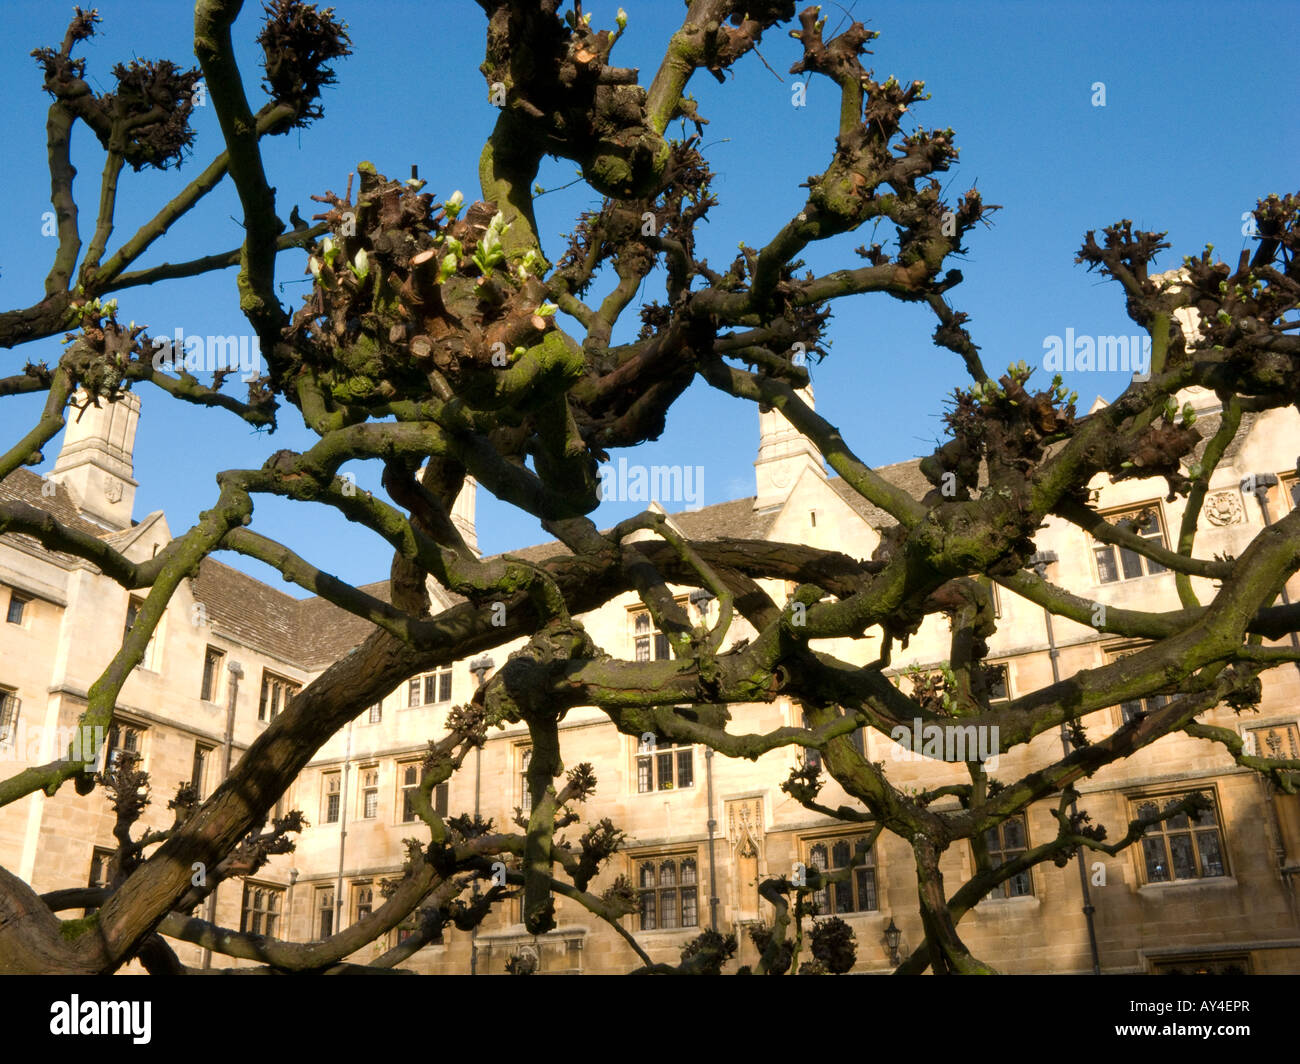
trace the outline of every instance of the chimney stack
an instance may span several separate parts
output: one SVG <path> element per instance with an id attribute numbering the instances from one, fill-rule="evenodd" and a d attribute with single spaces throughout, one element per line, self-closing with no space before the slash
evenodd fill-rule
<path id="1" fill-rule="evenodd" d="M 62 446 L 49 479 L 65 486 L 84 517 L 109 529 L 120 530 L 130 527 L 137 481 L 133 477 L 133 451 L 140 410 L 140 398 L 129 391 L 114 402 L 100 401 L 98 406 L 90 405 L 82 410 L 68 408 Z M 87 393 L 79 389 L 75 398 L 79 405 L 87 400 Z"/>
<path id="2" fill-rule="evenodd" d="M 827 477 L 822 457 L 814 445 L 800 433 L 775 409 L 759 408 L 760 439 L 757 459 L 754 464 L 756 472 L 756 496 L 753 509 L 762 510 L 782 504 L 805 471 L 812 470 L 825 481 Z M 797 393 L 810 408 L 814 407 L 813 389 L 810 385 Z"/>

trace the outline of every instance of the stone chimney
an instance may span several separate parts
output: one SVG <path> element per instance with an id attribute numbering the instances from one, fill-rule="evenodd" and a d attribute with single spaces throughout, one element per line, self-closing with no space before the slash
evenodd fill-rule
<path id="1" fill-rule="evenodd" d="M 1216 413 L 1222 409 L 1222 402 L 1214 391 L 1198 386 L 1189 386 L 1176 393 L 1176 399 L 1180 406 L 1189 403 L 1198 415 Z M 1174 312 L 1174 317 L 1183 330 L 1184 338 L 1189 345 L 1202 340 L 1200 332 L 1201 314 L 1195 306 L 1180 308 Z M 1159 289 L 1170 288 L 1175 290 L 1189 282 L 1189 271 L 1184 267 L 1149 276 Z"/>
<path id="2" fill-rule="evenodd" d="M 759 415 L 760 439 L 757 459 L 755 463 L 757 490 L 753 509 L 762 510 L 782 504 L 804 471 L 810 469 L 823 479 L 827 477 L 821 455 L 812 443 L 800 433 L 776 409 L 766 409 L 760 406 Z M 797 392 L 810 408 L 814 406 L 812 385 Z"/>
<path id="3" fill-rule="evenodd" d="M 453 525 L 476 556 L 482 557 L 478 547 L 476 528 L 476 505 L 477 481 L 471 476 L 465 476 L 461 490 L 452 505 L 450 516 Z M 425 466 L 416 472 L 416 481 L 422 480 Z"/>
<path id="4" fill-rule="evenodd" d="M 467 476 L 452 508 L 451 518 L 454 525 L 474 553 L 479 555 L 476 530 L 476 504 L 477 482 L 473 477 Z"/>
<path id="5" fill-rule="evenodd" d="M 113 530 L 130 528 L 137 481 L 133 477 L 133 451 L 140 410 L 139 396 L 125 392 L 117 401 L 110 403 L 101 399 L 98 406 L 91 405 L 79 411 L 69 406 L 61 449 L 49 479 L 65 486 L 83 517 Z M 87 394 L 79 389 L 75 398 L 78 404 L 86 402 Z"/>

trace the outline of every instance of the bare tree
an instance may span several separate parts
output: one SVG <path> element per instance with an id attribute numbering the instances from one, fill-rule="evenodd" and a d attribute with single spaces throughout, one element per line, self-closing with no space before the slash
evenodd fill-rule
<path id="1" fill-rule="evenodd" d="M 261 468 L 223 470 L 213 505 L 153 559 L 140 564 L 30 504 L 0 504 L 0 528 L 87 560 L 127 589 L 149 589 L 137 620 L 91 691 L 82 724 L 104 727 L 180 581 L 213 551 L 241 553 L 374 625 L 374 633 L 310 684 L 260 736 L 212 796 L 177 795 L 173 827 L 132 839 L 143 785 L 128 762 L 99 778 L 77 753 L 0 781 L 0 805 L 64 787 L 107 787 L 117 803 L 119 849 L 108 888 L 44 896 L 0 868 L 0 971 L 110 972 L 136 957 L 155 971 L 182 971 L 164 938 L 183 939 L 281 971 L 356 971 L 343 959 L 403 921 L 418 920 L 420 933 L 366 968 L 393 968 L 448 923 L 470 929 L 506 894 L 521 888 L 527 930 L 552 928 L 555 893 L 577 901 L 625 936 L 650 970 L 717 971 L 736 942 L 705 934 L 674 969 L 654 965 L 619 922 L 635 901 L 624 879 L 599 896 L 587 889 L 623 835 L 605 820 L 568 845 L 556 836 L 597 784 L 589 765 L 565 770 L 557 722 L 573 706 L 599 706 L 622 733 L 652 732 L 745 759 L 788 745 L 821 752 L 820 768 L 798 769 L 783 786 L 809 809 L 903 839 L 914 853 L 925 938 L 900 971 L 985 972 L 957 933 L 961 916 L 996 885 L 1044 860 L 1064 861 L 1081 848 L 1115 854 L 1155 823 L 1197 806 L 1196 795 L 1127 825 L 1114 842 L 1071 810 L 1075 782 L 1178 730 L 1223 744 L 1238 761 L 1294 792 L 1300 763 L 1246 754 L 1233 733 L 1195 723 L 1207 707 L 1254 703 L 1263 671 L 1300 655 L 1265 643 L 1300 629 L 1300 607 L 1271 604 L 1300 561 L 1300 510 L 1279 520 L 1235 559 L 1196 557 L 1192 541 L 1210 475 L 1245 414 L 1300 401 L 1296 197 L 1258 201 L 1258 249 L 1229 266 L 1206 253 L 1187 260 L 1176 282 L 1149 273 L 1163 238 L 1122 222 L 1086 236 L 1078 260 L 1122 285 L 1129 317 L 1152 337 L 1152 371 L 1104 409 L 1082 418 L 1058 381 L 1037 390 L 1023 364 L 992 375 L 950 294 L 963 277 L 945 265 L 992 210 L 974 189 L 950 204 L 936 179 L 956 157 L 952 129 L 902 131 L 903 114 L 928 99 L 922 82 L 876 81 L 861 59 L 874 34 L 857 23 L 828 40 L 816 7 L 797 15 L 798 73 L 830 79 L 841 96 L 826 166 L 808 180 L 806 204 L 719 269 L 696 254 L 696 228 L 715 204 L 699 136 L 668 134 L 704 122 L 685 90 L 700 69 L 719 79 L 796 11 L 793 0 L 692 0 L 648 87 L 611 59 L 623 27 L 597 29 L 575 0 L 478 0 L 486 16 L 485 81 L 502 110 L 481 157 L 482 201 L 435 203 L 417 181 L 390 180 L 363 162 L 345 194 L 324 193 L 317 225 L 287 230 L 262 161 L 261 140 L 321 117 L 320 94 L 351 42 L 331 10 L 273 0 L 261 33 L 268 101 L 253 112 L 230 34 L 243 0 L 197 0 L 194 71 L 161 60 L 114 67 L 114 89 L 95 93 L 73 51 L 94 32 L 96 13 L 78 10 L 60 47 L 41 49 L 58 248 L 39 303 L 0 315 L 4 347 L 72 331 L 61 358 L 0 378 L 0 395 L 46 394 L 43 416 L 0 456 L 0 477 L 39 459 L 77 393 L 101 403 L 143 383 L 257 426 L 273 426 L 284 403 L 295 407 L 320 439 L 306 452 L 274 452 Z M 523 637 L 528 640 L 431 743 L 415 808 L 426 829 L 381 907 L 324 942 L 297 944 L 238 933 L 184 915 L 222 878 L 244 875 L 290 844 L 297 814 L 267 824 L 268 812 L 321 745 L 402 679 Z M 856 492 L 895 518 L 871 560 L 795 544 L 685 539 L 652 512 L 602 532 L 587 516 L 599 503 L 598 462 L 659 435 L 671 404 L 698 375 L 726 396 L 779 409 Z M 970 379 L 946 416 L 948 439 L 921 463 L 934 491 L 915 499 L 882 477 L 798 395 L 835 301 L 872 293 L 918 305 Z M 984 659 L 994 627 L 989 579 L 1062 617 L 1089 624 L 1093 604 L 1049 583 L 1029 565 L 1035 531 L 1052 514 L 1177 572 L 1183 608 L 1165 613 L 1109 608 L 1105 631 L 1151 641 L 1137 654 L 992 706 Z M 113 293 L 231 266 L 270 373 L 239 399 L 217 379 L 155 368 L 147 329 L 119 324 Z M 1077 729 L 1072 750 L 1016 780 L 996 781 L 974 762 L 967 782 L 909 795 L 857 751 L 850 733 L 953 718 L 996 730 L 1005 753 L 1062 724 Z M 326 574 L 288 547 L 246 529 L 260 495 L 330 505 L 392 549 L 392 604 Z M 530 815 L 512 830 L 435 812 L 429 797 L 495 724 L 525 722 L 532 740 Z M 172 166 L 193 139 L 187 121 L 200 75 L 219 120 L 224 149 L 142 228 L 109 254 L 122 171 Z M 465 476 L 540 520 L 568 551 L 539 563 L 475 556 L 449 517 Z M 1101 472 L 1117 479 L 1158 476 L 1190 501 L 1176 551 L 1106 524 L 1089 505 L 1085 486 Z M 143 252 L 228 176 L 243 206 L 244 244 L 182 263 L 131 269 Z M 533 206 L 534 180 L 546 155 L 572 160 L 603 204 L 578 218 L 559 262 L 545 260 Z M 635 590 L 670 643 L 674 661 L 642 663 L 612 659 L 593 644 L 578 616 Z M 935 613 L 953 618 L 949 697 L 900 690 L 885 676 L 893 646 Z M 761 885 L 777 914 L 757 971 L 797 970 L 807 895 L 864 860 L 865 844 L 847 869 Z M 994 868 L 980 844 L 985 832 L 1042 799 L 1057 799 L 1057 836 Z M 70 132 L 79 121 L 97 137 L 106 157 L 94 234 L 83 249 L 71 187 Z M 896 239 L 856 250 L 862 262 L 819 276 L 799 262 L 806 249 L 869 222 L 883 223 Z M 806 725 L 746 734 L 729 729 L 727 705 L 770 700 L 779 693 L 803 705 Z M 1192 384 L 1215 390 L 1226 414 L 1199 465 L 1183 467 L 1201 438 L 1172 398 Z M 1089 742 L 1076 722 L 1102 706 L 1173 690 L 1169 703 Z M 277 255 L 307 248 L 314 287 L 295 313 L 275 297 Z M 809 644 L 883 630 L 883 657 L 858 667 Z M 833 924 L 812 929 L 812 970 L 843 971 L 853 946 Z M 713 627 L 692 625 L 668 583 L 706 588 L 721 604 Z M 953 891 L 939 872 L 940 855 L 963 839 L 976 846 L 976 872 Z M 355 458 L 382 463 L 385 497 L 351 490 L 337 470 Z M 826 773 L 860 804 L 831 810 L 817 800 Z M 465 601 L 434 614 L 426 588 L 430 577 Z M 508 881 L 471 897 L 468 884 L 506 862 Z M 643 324 L 635 341 L 613 343 L 614 326 L 634 312 Z M 757 579 L 795 581 L 790 601 L 774 602 Z M 657 266 L 666 280 L 659 301 L 637 296 Z M 737 615 L 758 631 L 746 644 L 726 638 Z M 1190 577 L 1219 581 L 1212 602 L 1197 601 Z M 99 907 L 80 921 L 55 916 L 72 905 Z M 213 871 L 203 889 L 191 883 L 195 862 Z M 505 603 L 507 624 L 494 627 L 492 603 Z"/>

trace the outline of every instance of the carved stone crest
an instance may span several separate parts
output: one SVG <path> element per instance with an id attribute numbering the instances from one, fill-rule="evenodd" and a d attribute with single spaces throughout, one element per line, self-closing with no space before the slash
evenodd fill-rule
<path id="1" fill-rule="evenodd" d="M 1232 490 L 1213 493 L 1207 497 L 1204 506 L 1205 515 L 1211 524 L 1218 526 L 1240 523 L 1244 520 L 1244 514 L 1240 494 Z"/>
<path id="2" fill-rule="evenodd" d="M 729 880 L 727 890 L 730 910 L 734 920 L 741 922 L 757 919 L 760 914 L 760 902 L 758 888 L 765 864 L 762 797 L 750 797 L 726 802 L 725 809 L 728 840 L 730 844 L 734 871 Z"/>
<path id="3" fill-rule="evenodd" d="M 106 500 L 110 503 L 117 503 L 123 498 L 123 486 L 121 481 L 110 473 L 106 473 L 104 479 L 104 492 Z"/>
<path id="4" fill-rule="evenodd" d="M 762 811 L 761 798 L 751 798 L 727 803 L 727 828 L 728 840 L 732 848 L 738 855 L 746 857 L 757 857 L 759 852 L 759 840 L 762 834 Z"/>

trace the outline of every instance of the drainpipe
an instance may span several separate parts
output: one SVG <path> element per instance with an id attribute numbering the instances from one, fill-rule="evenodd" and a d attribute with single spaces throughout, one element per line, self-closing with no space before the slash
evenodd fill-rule
<path id="1" fill-rule="evenodd" d="M 494 660 L 489 656 L 484 656 L 469 662 L 469 668 L 476 678 L 476 689 L 481 689 L 485 681 L 486 675 L 494 666 Z M 481 744 L 475 747 L 475 794 L 474 813 L 476 822 L 480 815 L 481 783 L 481 752 L 482 748 Z M 477 975 L 477 947 L 478 923 L 471 928 L 471 975 Z M 474 878 L 473 885 L 473 895 L 476 900 L 480 892 L 478 876 Z"/>
<path id="2" fill-rule="evenodd" d="M 709 844 L 710 916 L 710 927 L 716 933 L 718 929 L 717 912 L 719 900 L 717 893 L 715 847 L 715 835 L 717 822 L 714 816 L 714 796 L 712 766 L 714 752 L 711 747 L 705 746 L 705 758 L 707 793 L 707 824 Z M 690 592 L 689 600 L 697 609 L 701 624 L 706 625 L 712 601 L 716 597 L 704 589 L 697 589 Z"/>
<path id="3" fill-rule="evenodd" d="M 295 886 L 300 875 L 300 870 L 296 867 L 291 867 L 289 871 L 289 878 L 285 909 L 283 916 L 283 928 L 282 937 L 288 939 L 292 933 L 292 920 Z"/>
<path id="4" fill-rule="evenodd" d="M 240 662 L 232 660 L 227 665 L 229 675 L 226 725 L 223 742 L 221 777 L 221 783 L 228 777 L 231 766 L 233 750 L 233 738 L 239 682 L 244 673 Z M 215 925 L 218 887 L 214 887 L 208 897 L 205 915 L 208 923 Z M 203 952 L 201 967 L 206 970 L 211 968 L 212 950 L 205 948 Z"/>
<path id="5" fill-rule="evenodd" d="M 717 822 L 714 816 L 714 801 L 712 763 L 714 750 L 706 745 L 705 751 L 708 815 L 707 825 L 709 842 L 710 910 L 710 927 L 716 933 L 718 928 L 717 909 L 719 900 L 717 893 L 714 837 Z"/>
<path id="6" fill-rule="evenodd" d="M 339 857 L 336 884 L 335 919 L 333 932 L 337 934 L 342 928 L 343 904 L 343 875 L 347 829 L 348 785 L 352 744 L 352 721 L 348 722 L 345 757 L 342 770 L 341 793 Z"/>
<path id="7" fill-rule="evenodd" d="M 1275 474 L 1266 472 L 1248 475 L 1242 478 L 1241 486 L 1244 493 L 1253 493 L 1260 507 L 1265 528 L 1271 526 L 1272 522 L 1267 496 L 1267 490 L 1280 482 Z M 1279 861 L 1283 881 L 1291 880 L 1293 887 L 1297 884 L 1295 868 L 1286 869 L 1286 854 L 1281 813 L 1277 805 L 1280 798 L 1266 782 L 1261 781 L 1268 805 L 1272 814 L 1272 824 L 1282 852 Z M 1294 917 L 1296 908 L 1296 892 L 1293 888 L 1287 895 Z M 1292 647 L 1300 650 L 1300 637 L 1293 631 L 1289 634 Z M 1290 599 L 1284 581 L 1280 594 L 1283 604 L 1290 604 Z M 1296 667 L 1300 670 L 1300 661 L 1295 661 Z"/>
<path id="8" fill-rule="evenodd" d="M 1085 916 L 1089 937 L 1093 975 L 1101 975 L 1100 958 L 1094 920 L 1095 908 L 1092 904 L 1084 851 L 1081 847 L 1077 854 L 1081 891 L 1083 902 L 1082 912 Z M 1044 607 L 1044 613 L 1051 668 L 1054 684 L 1060 682 L 1059 651 L 1055 642 L 1053 621 L 1051 611 Z M 1029 560 L 1041 579 L 1046 579 L 1047 566 L 1056 562 L 1058 558 L 1054 551 L 1037 552 Z M 1064 753 L 1068 756 L 1071 746 L 1067 727 L 1063 723 L 1060 733 Z M 1077 816 L 1077 802 L 1072 799 L 1070 807 L 1071 817 Z"/>
<path id="9" fill-rule="evenodd" d="M 227 666 L 229 674 L 227 717 L 223 748 L 222 781 L 228 776 L 231 766 L 233 746 L 233 736 L 239 680 L 244 675 L 241 663 L 237 661 L 230 661 Z"/>
<path id="10" fill-rule="evenodd" d="M 1246 493 L 1253 493 L 1260 507 L 1265 528 L 1271 527 L 1272 521 L 1267 496 L 1268 489 L 1279 484 L 1278 477 L 1274 474 L 1265 472 L 1243 476 L 1241 487 Z M 1300 650 L 1300 636 L 1293 630 L 1290 634 L 1290 640 L 1294 648 Z M 1290 604 L 1290 599 L 1284 582 L 1281 589 L 1280 596 L 1283 603 Z M 1300 660 L 1294 663 L 1300 670 Z"/>

